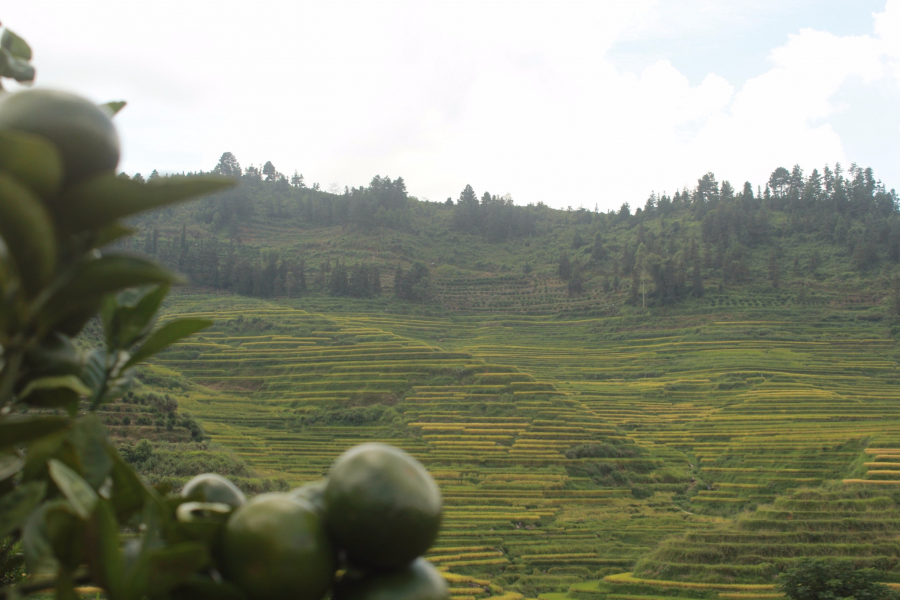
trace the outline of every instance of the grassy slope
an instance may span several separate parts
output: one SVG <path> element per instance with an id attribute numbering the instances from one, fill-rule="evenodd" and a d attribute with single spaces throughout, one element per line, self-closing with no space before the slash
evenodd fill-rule
<path id="1" fill-rule="evenodd" d="M 897 348 L 884 323 L 865 318 L 873 309 L 835 306 L 816 309 L 759 303 L 747 294 L 731 303 L 688 306 L 677 312 L 563 319 L 553 316 L 453 313 L 377 300 L 357 301 L 319 297 L 271 302 L 235 297 L 184 294 L 175 298 L 166 313 L 204 313 L 221 324 L 161 357 L 144 379 L 159 386 L 175 378 L 188 383 L 171 394 L 202 423 L 214 441 L 234 451 L 260 474 L 297 483 L 322 476 L 337 453 L 363 440 L 384 440 L 407 449 L 427 464 L 444 489 L 448 513 L 443 535 L 432 559 L 455 572 L 534 595 L 630 569 L 665 537 L 674 534 L 703 535 L 731 518 L 800 488 L 844 478 L 893 478 L 892 474 L 862 474 L 862 447 L 900 447 L 900 407 L 896 406 Z M 755 564 L 733 553 L 690 555 L 686 562 L 665 553 L 665 545 L 640 564 L 645 577 L 766 583 L 778 566 L 744 570 L 741 575 L 708 564 Z M 604 449 L 603 457 L 566 457 L 566 450 L 587 444 Z M 881 543 L 882 568 L 893 570 L 897 549 Z M 854 530 L 839 543 L 864 543 L 866 536 Z M 647 595 L 647 589 L 625 586 L 617 592 Z"/>
<path id="2" fill-rule="evenodd" d="M 204 221 L 207 211 L 192 204 L 142 217 L 136 224 L 144 233 L 159 228 L 162 246 L 176 245 L 184 225 L 188 241 L 197 245 L 211 235 L 218 239 L 222 264 L 228 241 L 237 241 L 236 254 L 256 264 L 263 250 L 275 250 L 283 258 L 306 261 L 308 282 L 313 285 L 312 270 L 327 261 L 341 260 L 348 264 L 364 262 L 380 266 L 386 295 L 391 292 L 394 267 L 424 261 L 432 271 L 433 305 L 458 312 L 555 314 L 572 311 L 608 315 L 641 312 L 625 304 L 632 276 L 623 267 L 627 247 L 634 254 L 639 238 L 638 218 L 622 221 L 606 215 L 595 216 L 593 223 L 578 223 L 577 213 L 544 208 L 538 213 L 536 234 L 496 243 L 453 229 L 452 208 L 410 199 L 410 225 L 404 230 L 382 228 L 366 231 L 350 226 L 313 226 L 294 216 L 268 217 L 260 203 L 255 214 L 240 221 L 234 228 L 217 229 Z M 770 235 L 742 251 L 747 272 L 744 282 L 724 282 L 722 268 L 715 267 L 716 245 L 703 246 L 700 222 L 686 209 L 667 216 L 654 215 L 642 221 L 644 241 L 655 239 L 662 257 L 686 253 L 692 239 L 700 246 L 705 298 L 681 300 L 678 310 L 705 310 L 710 306 L 730 305 L 772 307 L 824 305 L 887 306 L 891 279 L 900 271 L 900 267 L 887 259 L 886 243 L 878 240 L 878 261 L 864 272 L 853 269 L 851 257 L 854 242 L 836 243 L 827 235 L 801 232 L 784 211 L 769 211 Z M 564 252 L 584 266 L 585 293 L 569 297 L 565 283 L 556 276 L 559 257 Z M 602 232 L 607 258 L 591 263 L 591 243 L 597 231 Z M 781 283 L 774 288 L 769 278 L 769 258 L 776 251 Z M 619 289 L 605 290 L 604 282 L 613 283 L 618 264 Z M 571 247 L 576 234 L 587 243 L 576 250 Z M 854 221 L 853 235 L 862 236 L 862 222 Z M 653 305 L 653 283 L 647 283 L 649 307 Z M 814 271 L 808 267 L 814 254 L 820 261 Z M 200 250 L 194 245 L 188 255 L 196 257 Z M 143 248 L 140 235 L 133 248 Z"/>

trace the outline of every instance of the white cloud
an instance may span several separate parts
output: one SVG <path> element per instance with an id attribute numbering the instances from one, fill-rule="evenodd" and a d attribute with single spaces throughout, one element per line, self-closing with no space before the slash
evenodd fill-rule
<path id="1" fill-rule="evenodd" d="M 844 37 L 806 29 L 770 53 L 770 69 L 735 89 L 725 73 L 711 74 L 695 86 L 668 61 L 659 61 L 639 73 L 618 72 L 604 55 L 623 36 L 663 35 L 660 5 L 648 0 L 635 3 L 471 1 L 437 3 L 403 2 L 177 2 L 33 0 L 5 9 L 5 21 L 34 44 L 41 84 L 73 88 L 98 100 L 126 97 L 131 105 L 119 118 L 126 149 L 124 168 L 129 171 L 210 169 L 224 150 L 233 151 L 244 164 L 271 160 L 283 171 L 301 170 L 310 182 L 364 185 L 373 174 L 403 175 L 412 193 L 437 200 L 456 195 L 466 183 L 499 194 L 511 192 L 518 202 L 614 207 L 624 202 L 641 203 L 651 190 L 671 192 L 711 169 L 723 180 L 763 182 L 775 166 L 799 163 L 807 168 L 849 158 L 827 118 L 845 109 L 831 99 L 849 78 L 873 81 L 900 74 L 900 0 L 892 0 L 873 23 L 873 36 Z M 760 0 L 722 17 L 721 3 L 695 0 L 678 14 L 685 24 L 698 15 L 712 21 L 749 19 L 771 0 Z"/>

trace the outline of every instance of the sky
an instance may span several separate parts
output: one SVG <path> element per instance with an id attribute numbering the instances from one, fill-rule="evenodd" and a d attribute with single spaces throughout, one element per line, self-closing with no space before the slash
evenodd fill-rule
<path id="1" fill-rule="evenodd" d="M 99 102 L 124 99 L 130 103 L 116 118 L 123 144 L 122 171 L 136 173 L 212 170 L 224 151 L 232 151 L 244 167 L 270 161 L 284 174 L 300 173 L 326 190 L 365 185 L 375 175 L 405 178 L 410 194 L 435 201 L 457 196 L 467 183 L 479 193 L 510 194 L 518 205 L 541 202 L 556 207 L 617 209 L 624 201 L 639 207 L 650 194 L 690 187 L 707 171 L 739 188 L 746 181 L 762 186 L 776 167 L 798 164 L 807 172 L 837 162 L 872 167 L 888 188 L 900 187 L 900 0 L 554 0 L 351 1 L 221 0 L 32 0 L 8 3 L 0 10 L 0 21 L 33 45 L 38 86 L 71 90 Z"/>

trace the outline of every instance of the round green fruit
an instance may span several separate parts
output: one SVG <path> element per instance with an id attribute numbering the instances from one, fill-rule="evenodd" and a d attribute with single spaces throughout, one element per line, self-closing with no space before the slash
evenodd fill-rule
<path id="1" fill-rule="evenodd" d="M 320 600 L 330 588 L 337 567 L 332 545 L 320 516 L 308 502 L 291 498 L 287 494 L 271 493 L 257 496 L 235 511 L 226 525 L 221 547 L 223 575 L 248 595 L 251 600 Z"/>
<path id="2" fill-rule="evenodd" d="M 181 489 L 181 496 L 186 498 L 198 495 L 203 502 L 220 503 L 235 507 L 241 506 L 246 503 L 246 498 L 242 491 L 229 480 L 219 475 L 211 473 L 206 473 L 194 477 Z"/>
<path id="3" fill-rule="evenodd" d="M 442 505 L 440 493 L 432 477 L 420 463 L 404 451 L 384 444 L 370 443 L 357 446 L 341 455 L 331 467 L 325 491 L 326 518 L 329 528 L 339 548 L 345 551 L 352 565 L 367 568 L 398 568 L 407 565 L 426 551 L 436 538 L 441 523 Z"/>
<path id="4" fill-rule="evenodd" d="M 324 515 L 326 510 L 325 507 L 324 494 L 327 483 L 327 479 L 305 484 L 288 492 L 288 495 L 296 499 L 300 499 L 308 501 L 320 514 Z"/>
<path id="5" fill-rule="evenodd" d="M 100 173 L 114 170 L 118 164 L 120 156 L 120 145 L 117 131 L 107 111 L 84 98 L 67 92 L 43 89 L 30 89 L 0 96 L 0 128 L 13 130 L 41 136 L 56 146 L 63 160 L 64 184 L 71 184 Z"/>
<path id="6" fill-rule="evenodd" d="M 419 558 L 406 567 L 395 571 L 357 575 L 347 574 L 336 584 L 333 595 L 333 600 L 447 600 L 449 596 L 448 586 L 438 571 L 424 558 Z"/>

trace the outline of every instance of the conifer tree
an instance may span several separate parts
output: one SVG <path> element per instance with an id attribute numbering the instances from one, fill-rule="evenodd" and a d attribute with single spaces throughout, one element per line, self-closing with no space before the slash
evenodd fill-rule
<path id="1" fill-rule="evenodd" d="M 780 281 L 781 273 L 776 250 L 773 249 L 770 253 L 768 259 L 768 266 L 767 264 L 769 280 L 773 288 L 780 288 Z"/>
<path id="2" fill-rule="evenodd" d="M 638 306 L 640 303 L 640 282 L 637 268 L 632 270 L 631 282 L 627 303 L 633 306 Z"/>
<path id="3" fill-rule="evenodd" d="M 596 263 L 605 260 L 607 253 L 603 243 L 601 233 L 598 231 L 595 235 L 591 255 L 591 261 Z"/>
<path id="4" fill-rule="evenodd" d="M 580 294 L 584 292 L 583 283 L 584 285 L 584 280 L 580 264 L 577 260 L 572 262 L 571 267 L 571 274 L 568 280 L 567 290 L 569 296 L 572 296 Z"/>
<path id="5" fill-rule="evenodd" d="M 569 258 L 567 253 L 563 252 L 560 257 L 558 265 L 558 276 L 564 281 L 568 281 L 571 276 L 571 266 Z"/>
<path id="6" fill-rule="evenodd" d="M 241 166 L 235 157 L 231 152 L 224 152 L 221 156 L 218 164 L 213 170 L 214 173 L 230 177 L 239 178 L 242 174 Z M 155 178 L 151 173 L 151 180 Z"/>

